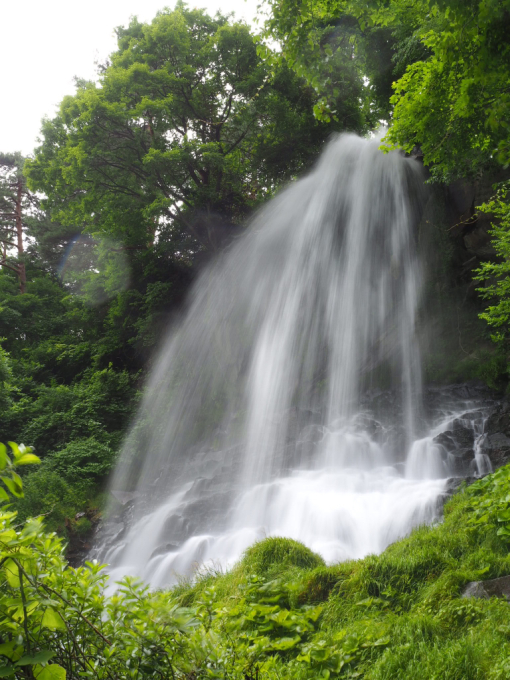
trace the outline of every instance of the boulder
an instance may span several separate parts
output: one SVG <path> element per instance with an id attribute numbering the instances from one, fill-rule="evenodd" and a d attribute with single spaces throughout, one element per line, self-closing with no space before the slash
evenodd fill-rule
<path id="1" fill-rule="evenodd" d="M 472 448 L 474 443 L 475 435 L 473 429 L 467 428 L 461 418 L 453 420 L 451 427 L 451 434 L 457 446 L 456 448 Z"/>
<path id="2" fill-rule="evenodd" d="M 448 460 L 450 465 L 453 465 L 453 473 L 462 476 L 472 473 L 475 466 L 475 459 L 474 450 L 469 448 L 464 448 L 462 449 L 456 449 L 448 453 Z"/>
<path id="3" fill-rule="evenodd" d="M 488 455 L 491 461 L 493 468 L 496 469 L 506 464 L 510 463 L 510 438 L 504 432 L 494 432 L 494 433 L 486 435 L 482 444 L 482 451 Z"/>
<path id="4" fill-rule="evenodd" d="M 157 547 L 150 556 L 149 560 L 154 559 L 152 558 L 171 552 L 176 552 L 179 548 L 179 544 L 175 543 L 167 543 Z"/>
<path id="5" fill-rule="evenodd" d="M 484 581 L 477 581 L 468 583 L 462 593 L 463 598 L 489 599 L 493 597 L 505 597 L 510 603 L 510 575 L 495 579 Z"/>
<path id="6" fill-rule="evenodd" d="M 492 435 L 496 433 L 502 433 L 510 437 L 510 411 L 508 402 L 505 401 L 494 409 L 488 418 L 485 425 L 485 431 L 488 435 Z"/>
<path id="7" fill-rule="evenodd" d="M 443 447 L 447 452 L 453 452 L 457 447 L 452 435 L 453 433 L 450 431 L 445 431 L 440 433 L 440 434 L 433 438 L 433 442 L 438 445 Z"/>

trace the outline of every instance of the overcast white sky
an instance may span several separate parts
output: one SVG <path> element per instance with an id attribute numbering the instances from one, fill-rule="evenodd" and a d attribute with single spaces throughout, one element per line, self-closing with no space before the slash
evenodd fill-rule
<path id="1" fill-rule="evenodd" d="M 128 24 L 130 16 L 136 16 L 142 21 L 150 21 L 161 8 L 175 6 L 175 0 L 70 0 L 0 0 L 0 24 L 1 30 L 0 53 L 1 94 L 0 107 L 0 152 L 20 151 L 27 156 L 33 151 L 43 116 L 53 116 L 59 103 L 65 95 L 75 92 L 73 77 L 95 78 L 95 62 L 104 60 L 116 47 L 114 27 Z M 204 8 L 213 16 L 218 9 L 225 13 L 234 11 L 236 16 L 249 22 L 255 17 L 258 0 L 188 0 L 188 6 Z"/>

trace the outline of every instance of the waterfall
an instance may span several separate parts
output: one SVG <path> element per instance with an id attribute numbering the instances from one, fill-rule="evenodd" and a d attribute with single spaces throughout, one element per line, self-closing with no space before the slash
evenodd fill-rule
<path id="1" fill-rule="evenodd" d="M 273 534 L 297 538 L 332 562 L 382 551 L 388 544 L 436 516 L 438 497 L 444 490 L 449 458 L 427 437 L 422 413 L 419 345 L 415 330 L 422 274 L 416 245 L 422 182 L 420 164 L 395 152 L 384 155 L 378 150 L 379 141 L 343 135 L 331 140 L 313 171 L 284 190 L 256 215 L 244 234 L 205 271 L 194 286 L 184 319 L 169 337 L 153 367 L 141 408 L 128 436 L 112 482 L 114 496 L 129 500 L 130 525 L 114 539 L 103 540 L 102 555 L 116 578 L 126 574 L 139 575 L 155 587 L 167 585 L 204 562 L 229 567 L 253 541 Z"/>

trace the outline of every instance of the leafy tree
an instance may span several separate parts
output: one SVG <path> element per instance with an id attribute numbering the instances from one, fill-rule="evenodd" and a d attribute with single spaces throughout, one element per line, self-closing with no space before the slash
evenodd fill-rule
<path id="1" fill-rule="evenodd" d="M 278 62 L 281 54 L 286 63 L 314 87 L 319 96 L 313 112 L 319 119 L 343 121 L 343 128 L 362 133 L 378 126 L 380 119 L 389 119 L 391 114 L 392 81 L 405 70 L 406 65 L 420 56 L 420 51 L 404 48 L 414 30 L 416 16 L 410 13 L 407 21 L 399 22 L 397 26 L 389 26 L 386 21 L 374 22 L 369 15 L 369 8 L 374 9 L 375 3 L 340 0 L 336 2 L 304 0 L 265 0 L 271 15 L 266 21 L 263 36 L 278 41 L 282 51 L 275 53 L 261 46 L 261 51 L 266 57 Z"/>
<path id="2" fill-rule="evenodd" d="M 297 79 L 286 67 L 273 74 L 258 56 L 249 28 L 219 15 L 212 19 L 200 10 L 189 10 L 180 1 L 174 11 L 161 12 L 150 25 L 133 20 L 127 28 L 117 28 L 118 48 L 102 71 L 100 85 L 81 81 L 76 95 L 64 98 L 58 117 L 43 124 L 43 142 L 25 168 L 31 188 L 45 192 L 52 217 L 65 225 L 82 224 L 89 233 L 115 239 L 131 256 L 147 250 L 172 252 L 174 261 L 188 261 L 198 249 L 216 249 L 226 228 L 217 229 L 212 216 L 219 215 L 229 223 L 243 220 L 250 208 L 272 193 L 279 183 L 300 169 L 315 153 L 331 128 L 312 119 L 313 93 L 299 86 Z"/>
<path id="3" fill-rule="evenodd" d="M 434 177 L 446 181 L 459 177 L 472 177 L 490 166 L 495 160 L 506 166 L 510 161 L 510 38 L 510 2 L 506 0 L 473 0 L 461 3 L 453 0 L 445 3 L 423 3 L 422 13 L 429 11 L 418 31 L 418 36 L 430 53 L 429 58 L 415 62 L 395 85 L 393 124 L 388 135 L 388 141 L 409 151 L 416 143 L 421 146 L 425 163 L 430 166 Z"/>
<path id="4" fill-rule="evenodd" d="M 0 266 L 14 271 L 19 279 L 19 287 L 21 294 L 26 292 L 26 278 L 25 265 L 23 256 L 25 248 L 24 243 L 26 213 L 31 209 L 36 202 L 36 197 L 27 190 L 25 178 L 22 173 L 24 161 L 20 154 L 0 154 L 0 243 L 1 249 Z M 16 255 L 11 255 L 13 250 Z"/>
<path id="5" fill-rule="evenodd" d="M 12 372 L 11 371 L 10 360 L 7 352 L 0 346 L 0 408 L 4 412 L 8 409 L 11 404 L 11 395 L 10 395 L 12 388 L 10 384 Z"/>
<path id="6" fill-rule="evenodd" d="M 352 26 L 352 56 L 356 61 L 358 54 L 370 56 L 372 36 L 383 36 L 384 56 L 382 73 L 377 73 L 366 56 L 360 59 L 361 68 L 368 80 L 368 89 L 372 88 L 372 107 L 384 90 L 389 94 L 387 75 L 393 75 L 395 92 L 390 98 L 392 124 L 386 139 L 388 147 L 403 147 L 407 152 L 420 145 L 425 164 L 430 166 L 434 177 L 446 181 L 475 174 L 496 160 L 506 165 L 510 159 L 510 90 L 508 86 L 510 69 L 510 1 L 506 0 L 373 0 L 364 3 L 357 0 L 288 0 L 280 4 L 268 0 L 272 13 L 266 25 L 266 32 L 283 41 L 283 51 L 292 65 L 296 64 L 305 77 L 312 80 L 306 65 L 307 50 L 302 50 L 308 33 L 312 51 L 322 63 L 328 56 L 321 43 L 328 32 L 346 24 Z M 316 84 L 322 96 L 326 113 L 333 107 L 332 93 L 327 80 L 318 80 Z"/>
<path id="7" fill-rule="evenodd" d="M 491 231 L 492 239 L 499 261 L 493 262 L 484 262 L 477 272 L 476 280 L 486 284 L 478 289 L 483 299 L 493 302 L 481 316 L 495 331 L 492 339 L 498 343 L 504 344 L 510 336 L 510 182 L 505 182 L 498 185 L 495 195 L 487 202 L 477 208 L 482 212 L 491 214 L 495 219 Z"/>
<path id="8" fill-rule="evenodd" d="M 161 333 L 179 307 L 202 260 L 238 231 L 240 222 L 283 183 L 312 162 L 328 135 L 341 125 L 319 121 L 312 115 L 316 94 L 284 64 L 272 69 L 260 58 L 248 27 L 217 14 L 214 19 L 179 2 L 175 10 L 161 12 L 150 25 L 133 20 L 127 28 L 118 28 L 118 49 L 102 69 L 99 85 L 80 81 L 76 95 L 64 98 L 58 115 L 43 124 L 41 145 L 25 168 L 30 187 L 45 194 L 45 213 L 31 226 L 36 243 L 31 253 L 35 263 L 60 276 L 66 291 L 80 295 L 86 306 L 93 307 L 101 328 L 95 344 L 98 368 L 138 370 L 145 365 Z"/>

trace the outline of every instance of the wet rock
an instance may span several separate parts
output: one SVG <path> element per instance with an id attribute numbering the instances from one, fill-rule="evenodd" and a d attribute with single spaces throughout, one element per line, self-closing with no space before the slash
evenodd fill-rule
<path id="1" fill-rule="evenodd" d="M 486 435 L 483 442 L 482 447 L 483 452 L 489 456 L 494 469 L 510 463 L 510 439 L 506 434 L 499 432 Z"/>
<path id="2" fill-rule="evenodd" d="M 489 435 L 500 433 L 510 437 L 510 411 L 508 407 L 508 402 L 503 402 L 505 403 L 497 405 L 486 421 L 485 428 L 485 432 Z"/>
<path id="3" fill-rule="evenodd" d="M 153 558 L 170 552 L 174 552 L 179 549 L 179 544 L 175 543 L 167 543 L 157 547 L 151 554 L 149 560 L 153 559 Z"/>
<path id="4" fill-rule="evenodd" d="M 163 525 L 161 536 L 163 541 L 181 543 L 191 536 L 200 533 L 220 530 L 225 523 L 232 500 L 232 494 L 227 492 L 205 495 L 199 499 L 184 503 L 172 515 L 168 516 Z"/>
<path id="5" fill-rule="evenodd" d="M 103 539 L 111 543 L 118 541 L 124 534 L 126 530 L 126 525 L 122 522 L 102 522 L 101 527 L 101 534 Z"/>
<path id="6" fill-rule="evenodd" d="M 126 505 L 133 502 L 136 498 L 141 495 L 137 492 L 130 492 L 119 490 L 110 490 L 110 492 L 115 499 L 122 505 Z"/>
<path id="7" fill-rule="evenodd" d="M 204 454 L 201 460 L 197 461 L 196 470 L 196 474 L 200 476 L 207 477 L 211 477 L 215 475 L 220 469 L 223 463 L 223 461 L 217 457 L 212 456 L 207 454 Z"/>
<path id="8" fill-rule="evenodd" d="M 478 481 L 479 477 L 472 475 L 473 476 L 459 477 L 453 477 L 448 479 L 446 483 L 445 494 L 448 498 L 458 491 L 459 487 L 464 484 L 467 486 L 469 486 L 477 481 Z"/>
<path id="9" fill-rule="evenodd" d="M 464 236 L 463 240 L 467 251 L 482 260 L 493 259 L 497 254 L 492 244 L 491 237 L 489 232 L 490 228 L 490 224 L 480 224 Z"/>
<path id="10" fill-rule="evenodd" d="M 474 450 L 469 448 L 457 449 L 448 453 L 448 461 L 453 469 L 453 473 L 461 476 L 468 475 L 473 472 L 476 472 L 476 464 L 474 458 Z"/>
<path id="11" fill-rule="evenodd" d="M 446 452 L 445 458 L 453 474 L 461 476 L 469 475 L 473 472 L 474 450 L 473 448 L 475 436 L 473 430 L 464 426 L 460 419 L 456 419 L 452 424 L 452 429 L 445 431 L 434 437 L 433 442 L 440 447 L 442 451 Z"/>
<path id="12" fill-rule="evenodd" d="M 309 427 L 318 427 L 322 422 L 322 418 L 321 414 L 310 409 L 296 407 L 292 407 L 281 416 L 282 421 L 287 420 L 286 433 L 286 437 L 287 443 L 294 442 L 300 437 L 303 430 Z"/>
<path id="13" fill-rule="evenodd" d="M 164 539 L 171 539 L 180 543 L 185 541 L 190 534 L 190 523 L 188 519 L 179 514 L 175 513 L 167 518 L 164 523 L 161 532 L 161 537 Z"/>
<path id="14" fill-rule="evenodd" d="M 476 411 L 471 411 L 467 412 L 460 417 L 459 420 L 464 421 L 470 421 L 472 422 L 479 421 L 483 420 L 484 415 L 482 411 L 478 410 Z"/>
<path id="15" fill-rule="evenodd" d="M 452 435 L 453 433 L 450 431 L 441 432 L 441 433 L 433 438 L 433 442 L 437 445 L 441 446 L 448 452 L 454 451 L 457 447 Z"/>
<path id="16" fill-rule="evenodd" d="M 324 429 L 321 425 L 315 424 L 311 424 L 302 429 L 294 446 L 296 457 L 295 465 L 303 464 L 312 459 L 318 445 L 324 437 Z"/>
<path id="17" fill-rule="evenodd" d="M 488 436 L 488 441 L 489 439 L 491 449 L 504 449 L 502 448 L 510 449 L 510 438 L 503 433 L 497 433 Z"/>
<path id="18" fill-rule="evenodd" d="M 465 426 L 461 419 L 456 419 L 452 422 L 451 429 L 451 434 L 458 448 L 472 448 L 474 443 L 475 435 L 473 430 Z"/>
<path id="19" fill-rule="evenodd" d="M 212 494 L 212 493 L 216 492 L 223 486 L 221 478 L 217 476 L 213 477 L 200 477 L 195 480 L 190 488 L 183 497 L 187 501 L 197 499 L 201 499 Z"/>
<path id="20" fill-rule="evenodd" d="M 465 598 L 490 599 L 492 597 L 506 598 L 510 603 L 510 575 L 499 578 L 485 581 L 477 581 L 469 583 L 462 592 L 462 597 Z"/>
<path id="21" fill-rule="evenodd" d="M 367 414 L 359 414 L 356 419 L 356 424 L 360 429 L 364 431 L 377 441 L 381 441 L 385 431 L 382 425 L 379 421 Z"/>

